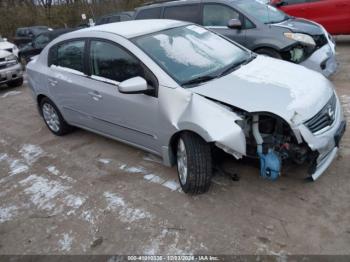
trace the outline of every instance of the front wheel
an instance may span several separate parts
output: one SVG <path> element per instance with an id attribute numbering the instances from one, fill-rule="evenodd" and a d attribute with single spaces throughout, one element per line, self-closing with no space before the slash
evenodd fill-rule
<path id="1" fill-rule="evenodd" d="M 195 134 L 189 132 L 185 132 L 179 137 L 177 145 L 177 167 L 180 185 L 185 193 L 198 194 L 204 193 L 208 191 L 211 183 L 212 173 L 212 162 L 211 149 L 209 144 L 205 142 L 202 138 Z"/>

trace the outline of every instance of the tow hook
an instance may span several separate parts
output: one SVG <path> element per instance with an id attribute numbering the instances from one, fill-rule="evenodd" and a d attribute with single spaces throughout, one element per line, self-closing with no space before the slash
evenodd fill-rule
<path id="1" fill-rule="evenodd" d="M 280 175 L 281 167 L 281 159 L 277 153 L 272 149 L 271 148 L 267 154 L 263 154 L 263 139 L 260 133 L 259 128 L 259 115 L 254 115 L 253 118 L 253 127 L 252 125 L 253 134 L 257 144 L 257 153 L 259 157 L 260 161 L 260 176 L 269 180 L 273 181 L 277 180 Z"/>

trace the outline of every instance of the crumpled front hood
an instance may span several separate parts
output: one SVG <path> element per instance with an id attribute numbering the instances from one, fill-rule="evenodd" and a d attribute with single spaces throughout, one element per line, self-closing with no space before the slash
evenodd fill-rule
<path id="1" fill-rule="evenodd" d="M 293 18 L 276 24 L 272 24 L 272 26 L 284 27 L 296 33 L 303 33 L 311 35 L 320 35 L 324 34 L 324 32 L 322 28 L 316 24 L 308 20 L 299 18 Z"/>
<path id="2" fill-rule="evenodd" d="M 248 64 L 243 66 L 232 73 L 221 78 L 206 83 L 189 90 L 200 95 L 234 106 L 249 112 L 270 112 L 283 118 L 289 123 L 297 125 L 314 116 L 317 112 L 321 110 L 331 97 L 333 93 L 333 86 L 330 81 L 320 74 L 301 66 L 275 59 L 263 56 L 259 56 Z"/>

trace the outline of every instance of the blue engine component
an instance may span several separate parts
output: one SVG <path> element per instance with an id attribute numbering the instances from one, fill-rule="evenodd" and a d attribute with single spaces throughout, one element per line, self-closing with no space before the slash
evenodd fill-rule
<path id="1" fill-rule="evenodd" d="M 266 154 L 265 154 L 258 152 L 258 154 L 260 158 L 260 176 L 267 179 L 274 181 L 280 176 L 281 166 L 281 160 L 277 153 L 275 151 L 271 150 Z"/>

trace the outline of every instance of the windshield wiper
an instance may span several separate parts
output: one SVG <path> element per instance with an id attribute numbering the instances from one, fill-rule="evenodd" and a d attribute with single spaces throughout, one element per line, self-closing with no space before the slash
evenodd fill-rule
<path id="1" fill-rule="evenodd" d="M 201 76 L 188 81 L 181 84 L 185 86 L 190 85 L 198 84 L 212 80 L 216 78 L 217 78 L 217 76 L 207 75 L 203 75 L 205 76 Z"/>
<path id="2" fill-rule="evenodd" d="M 241 66 L 247 64 L 253 60 L 257 57 L 255 54 L 250 54 L 252 55 L 248 58 L 244 60 L 240 61 L 236 63 L 234 63 L 228 67 L 219 74 L 219 77 L 221 77 L 230 73 L 237 69 Z"/>

